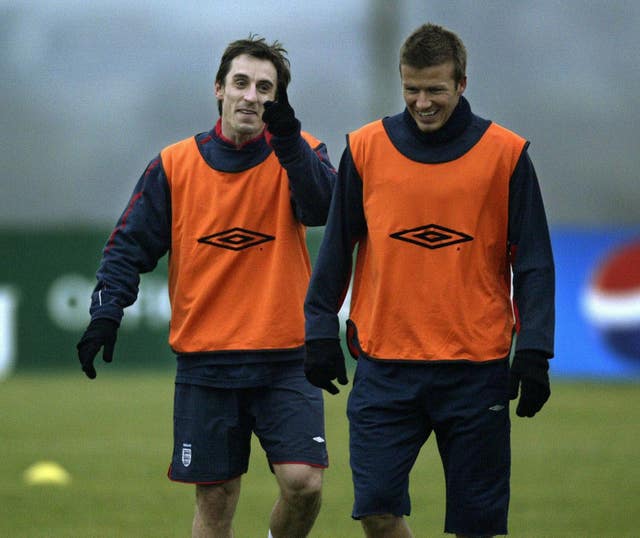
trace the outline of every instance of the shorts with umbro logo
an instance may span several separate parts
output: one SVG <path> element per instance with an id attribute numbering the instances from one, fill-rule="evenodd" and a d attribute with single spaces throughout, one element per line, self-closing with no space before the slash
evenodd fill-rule
<path id="1" fill-rule="evenodd" d="M 266 454 L 269 465 L 286 464 L 304 464 L 323 468 L 329 466 L 325 439 L 323 399 L 321 389 L 313 386 L 305 378 L 301 360 L 275 364 L 268 384 L 245 388 L 222 388 L 196 384 L 176 382 L 174 400 L 174 448 L 168 475 L 171 480 L 190 483 L 213 484 L 231 480 L 247 472 L 249 461 L 252 433 L 256 435 Z"/>
<path id="2" fill-rule="evenodd" d="M 377 514 L 409 515 L 411 511 L 409 492 L 409 475 L 422 447 L 434 432 L 444 471 L 446 498 L 445 532 L 463 535 L 506 535 L 510 480 L 510 425 L 508 391 L 508 360 L 478 364 L 462 362 L 448 363 L 411 363 L 395 361 L 374 361 L 361 356 L 358 360 L 347 408 L 350 430 L 350 457 L 355 493 L 352 517 L 356 519 Z"/>

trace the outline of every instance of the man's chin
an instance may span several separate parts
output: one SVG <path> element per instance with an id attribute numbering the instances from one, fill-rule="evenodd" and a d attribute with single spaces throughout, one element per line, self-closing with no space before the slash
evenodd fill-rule
<path id="1" fill-rule="evenodd" d="M 427 134 L 432 133 L 436 131 L 441 127 L 441 123 L 439 122 L 428 123 L 420 122 L 416 122 L 417 124 L 418 129 L 423 133 Z"/>
<path id="2" fill-rule="evenodd" d="M 241 135 L 246 136 L 257 136 L 261 133 L 264 128 L 264 124 L 241 124 L 236 126 L 236 132 Z"/>

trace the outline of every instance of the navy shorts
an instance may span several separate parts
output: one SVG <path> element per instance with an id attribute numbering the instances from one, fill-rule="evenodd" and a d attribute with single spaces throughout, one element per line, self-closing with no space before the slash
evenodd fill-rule
<path id="1" fill-rule="evenodd" d="M 350 426 L 350 457 L 355 493 L 355 500 L 352 517 L 358 519 L 368 515 L 389 513 L 397 516 L 410 515 L 409 474 L 423 445 L 434 431 L 444 470 L 446 493 L 445 532 L 472 535 L 506 535 L 510 476 L 510 427 L 508 391 L 508 361 L 502 361 L 485 364 L 452 363 L 425 364 L 378 362 L 361 357 L 358 361 L 347 409 Z"/>
<path id="2" fill-rule="evenodd" d="M 270 465 L 290 463 L 327 467 L 328 459 L 325 440 L 323 399 L 321 389 L 313 386 L 305 378 L 301 363 L 284 363 L 267 387 L 224 389 L 190 384 L 176 383 L 174 401 L 174 446 L 169 478 L 176 481 L 205 484 L 225 482 L 246 473 L 248 468 L 252 433 L 256 434 L 266 454 Z"/>

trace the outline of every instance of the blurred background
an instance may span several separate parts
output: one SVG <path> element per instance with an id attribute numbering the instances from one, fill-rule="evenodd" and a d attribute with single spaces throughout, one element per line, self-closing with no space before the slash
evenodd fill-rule
<path id="1" fill-rule="evenodd" d="M 437 2 L 424 0 L 222 1 L 25 0 L 0 2 L 1 185 L 0 210 L 0 378 L 21 370 L 78 368 L 74 347 L 88 320 L 88 300 L 102 247 L 146 164 L 166 145 L 210 128 L 218 118 L 212 85 L 221 53 L 229 42 L 253 33 L 282 42 L 289 52 L 293 77 L 288 95 L 304 128 L 326 142 L 334 164 L 338 164 L 347 132 L 379 117 L 403 110 L 398 68 L 398 48 L 409 33 L 424 22 L 435 22 L 456 31 L 468 49 L 468 98 L 475 113 L 509 127 L 531 141 L 530 152 L 540 180 L 551 229 L 558 274 L 557 350 L 551 373 L 572 378 L 640 379 L 640 200 L 637 97 L 640 93 L 640 3 L 631 0 L 514 2 L 510 0 Z M 140 300 L 127 311 L 118 348 L 129 366 L 174 367 L 165 339 L 169 310 L 164 280 L 166 262 L 143 280 Z M 322 230 L 309 233 L 311 250 L 315 249 Z"/>

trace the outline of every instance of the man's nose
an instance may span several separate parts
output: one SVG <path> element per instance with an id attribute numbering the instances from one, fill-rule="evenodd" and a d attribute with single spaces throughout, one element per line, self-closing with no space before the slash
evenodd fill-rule
<path id="1" fill-rule="evenodd" d="M 257 90 L 255 85 L 249 85 L 244 95 L 244 99 L 249 102 L 255 102 L 257 99 Z"/>
<path id="2" fill-rule="evenodd" d="M 418 106 L 417 107 L 426 109 L 430 107 L 432 103 L 432 101 L 430 95 L 426 92 L 419 92 L 416 104 Z"/>

